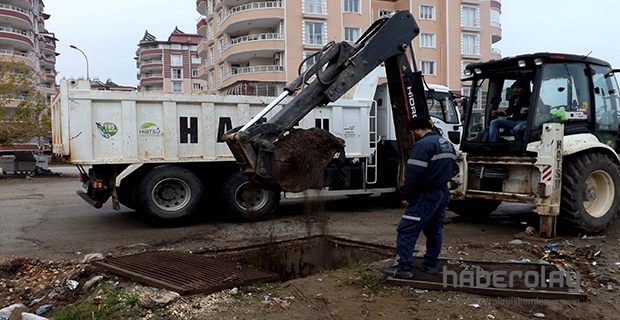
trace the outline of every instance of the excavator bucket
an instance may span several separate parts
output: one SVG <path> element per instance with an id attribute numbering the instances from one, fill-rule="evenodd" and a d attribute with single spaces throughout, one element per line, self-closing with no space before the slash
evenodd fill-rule
<path id="1" fill-rule="evenodd" d="M 320 187 L 322 177 L 322 173 L 325 168 L 338 152 L 344 152 L 344 140 L 336 137 L 327 131 L 317 128 L 312 128 L 307 130 L 297 129 L 291 130 L 288 134 L 278 140 L 274 144 L 276 145 L 272 165 L 272 177 L 282 190 L 289 192 L 300 192 L 312 188 Z"/>

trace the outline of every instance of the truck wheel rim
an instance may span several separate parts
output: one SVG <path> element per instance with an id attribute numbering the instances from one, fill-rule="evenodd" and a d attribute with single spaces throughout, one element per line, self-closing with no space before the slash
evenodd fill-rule
<path id="1" fill-rule="evenodd" d="M 609 211 L 614 201 L 615 189 L 611 176 L 606 171 L 598 170 L 591 173 L 589 177 L 586 180 L 586 188 L 584 196 L 585 201 L 583 203 L 586 212 L 591 216 L 597 218 L 601 218 Z"/>
<path id="2" fill-rule="evenodd" d="M 247 212 L 257 211 L 263 208 L 267 204 L 268 200 L 268 191 L 259 188 L 253 187 L 249 182 L 245 182 L 239 186 L 235 192 L 235 201 L 238 207 Z"/>
<path id="3" fill-rule="evenodd" d="M 169 178 L 159 181 L 152 190 L 152 199 L 158 208 L 165 211 L 172 212 L 182 209 L 188 204 L 191 199 L 191 190 L 188 184 L 183 180 L 176 178 Z"/>

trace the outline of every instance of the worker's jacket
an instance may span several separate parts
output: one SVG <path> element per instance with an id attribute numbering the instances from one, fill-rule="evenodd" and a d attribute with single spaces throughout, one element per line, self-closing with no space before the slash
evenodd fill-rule
<path id="1" fill-rule="evenodd" d="M 409 159 L 407 163 L 406 178 L 401 194 L 403 199 L 410 201 L 416 196 L 427 191 L 431 191 L 446 190 L 448 182 L 453 176 L 455 165 L 456 153 L 452 144 L 436 132 L 431 132 L 419 139 L 418 139 L 411 149 Z"/>

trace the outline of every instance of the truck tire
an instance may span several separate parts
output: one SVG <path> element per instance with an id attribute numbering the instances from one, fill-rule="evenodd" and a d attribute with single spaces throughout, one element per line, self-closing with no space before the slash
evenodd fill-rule
<path id="1" fill-rule="evenodd" d="M 191 171 L 187 169 L 170 165 L 164 165 L 156 167 L 144 175 L 139 183 L 136 193 L 136 198 L 138 203 L 139 209 L 161 220 L 174 220 L 189 217 L 199 209 L 203 194 L 204 186 L 198 177 Z"/>
<path id="2" fill-rule="evenodd" d="M 225 207 L 230 214 L 233 220 L 243 222 L 259 221 L 268 218 L 275 210 L 278 206 L 280 201 L 280 192 L 273 190 L 262 189 L 255 187 L 250 183 L 249 178 L 240 172 L 236 172 L 229 177 L 223 185 L 222 192 Z"/>
<path id="3" fill-rule="evenodd" d="M 594 233 L 604 231 L 613 221 L 618 213 L 620 202 L 620 174 L 618 166 L 609 156 L 600 153 L 584 154 L 565 159 L 562 188 L 559 222 L 579 231 Z"/>
<path id="4" fill-rule="evenodd" d="M 471 219 L 478 219 L 485 218 L 497 209 L 501 205 L 502 201 L 496 200 L 472 199 L 466 200 L 451 200 L 448 205 L 448 209 L 453 212 L 460 216 Z"/>

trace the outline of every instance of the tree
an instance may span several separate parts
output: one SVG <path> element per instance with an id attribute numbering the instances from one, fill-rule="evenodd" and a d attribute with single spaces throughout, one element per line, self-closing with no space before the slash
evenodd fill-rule
<path id="1" fill-rule="evenodd" d="M 14 143 L 31 141 L 34 137 L 41 136 L 48 136 L 50 131 L 50 119 L 47 104 L 46 96 L 41 93 L 37 88 L 38 77 L 32 68 L 22 63 L 14 62 L 0 61 L 0 145 L 9 145 Z"/>

